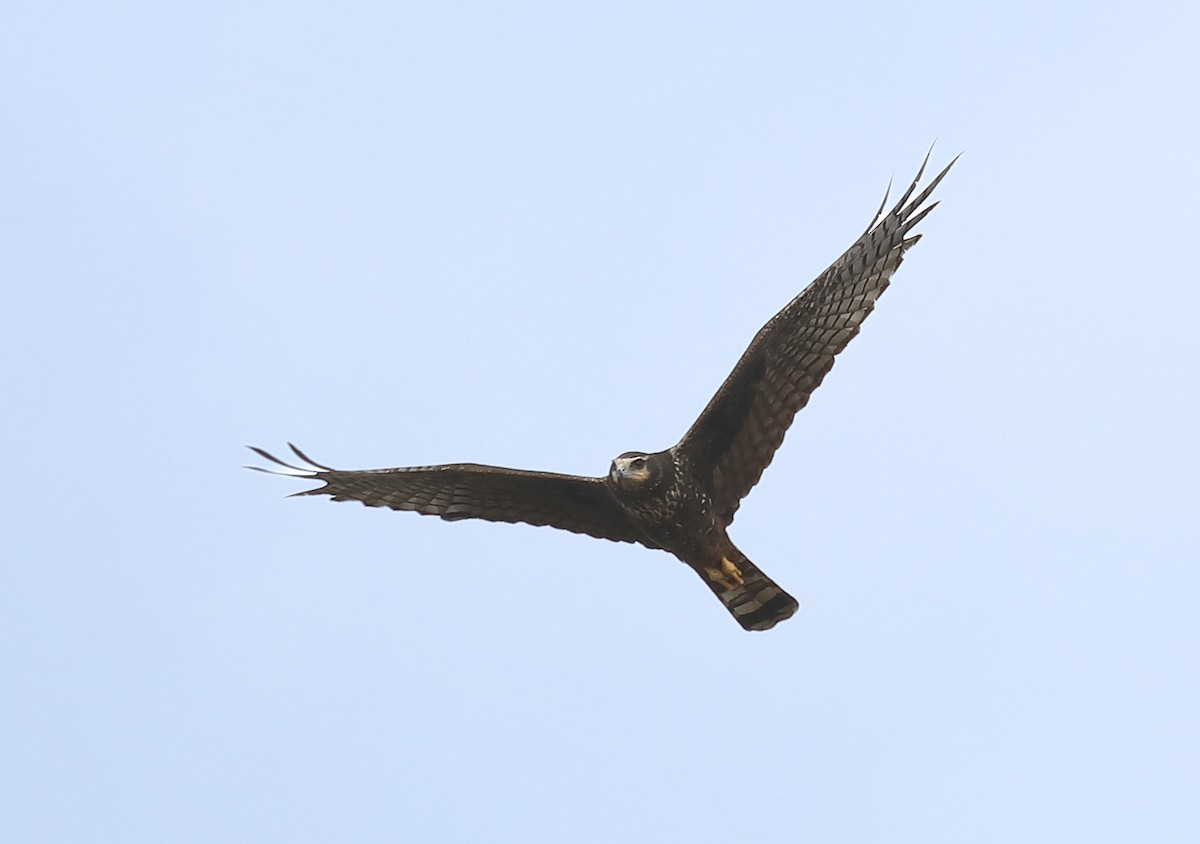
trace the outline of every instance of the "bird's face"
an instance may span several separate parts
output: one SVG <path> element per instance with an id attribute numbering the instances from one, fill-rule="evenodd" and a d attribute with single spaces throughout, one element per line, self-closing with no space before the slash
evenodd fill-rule
<path id="1" fill-rule="evenodd" d="M 639 452 L 627 452 L 613 460 L 610 470 L 609 476 L 612 482 L 624 488 L 641 488 L 647 486 L 657 475 L 657 469 L 655 456 Z"/>

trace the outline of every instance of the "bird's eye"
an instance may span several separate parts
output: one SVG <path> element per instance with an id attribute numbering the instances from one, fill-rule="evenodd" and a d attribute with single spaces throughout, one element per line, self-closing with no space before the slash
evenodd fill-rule
<path id="1" fill-rule="evenodd" d="M 640 470 L 644 468 L 646 464 L 645 458 L 639 457 L 634 459 L 631 463 L 631 467 L 635 470 Z"/>

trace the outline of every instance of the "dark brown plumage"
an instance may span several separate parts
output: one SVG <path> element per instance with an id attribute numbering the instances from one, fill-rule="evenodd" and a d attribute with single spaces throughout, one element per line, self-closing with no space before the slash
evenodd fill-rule
<path id="1" fill-rule="evenodd" d="M 669 551 L 695 570 L 746 630 L 764 630 L 791 616 L 798 606 L 795 600 L 767 577 L 734 546 L 725 533 L 740 504 L 771 461 L 793 419 L 829 371 L 836 356 L 858 332 L 908 249 L 921 238 L 909 233 L 938 203 L 921 208 L 955 161 L 951 161 L 917 197 L 912 196 L 924 172 L 927 156 L 911 186 L 886 215 L 886 198 L 865 232 L 846 252 L 761 329 L 715 396 L 677 446 L 658 453 L 629 452 L 614 460 L 607 476 L 593 478 L 465 464 L 342 472 L 316 463 L 291 446 L 305 466 L 293 466 L 258 448 L 252 450 L 285 470 L 256 469 L 324 481 L 324 486 L 297 495 L 323 495 L 455 520 L 468 518 L 547 525 L 600 538 Z"/>

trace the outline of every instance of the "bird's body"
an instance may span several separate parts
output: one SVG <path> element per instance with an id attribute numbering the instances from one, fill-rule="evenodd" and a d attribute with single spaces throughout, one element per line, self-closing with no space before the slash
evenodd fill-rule
<path id="1" fill-rule="evenodd" d="M 706 489 L 684 450 L 672 448 L 655 454 L 627 453 L 615 460 L 606 481 L 627 515 L 644 530 L 644 544 L 667 549 L 697 572 L 745 629 L 767 629 L 797 611 L 798 603 L 764 575 L 733 545 Z M 645 475 L 639 474 L 638 465 L 645 466 Z"/>
<path id="2" fill-rule="evenodd" d="M 292 466 L 257 448 L 255 452 L 285 468 L 280 473 L 321 480 L 326 486 L 300 493 L 418 512 L 453 520 L 468 518 L 547 525 L 610 540 L 632 542 L 671 553 L 695 570 L 746 630 L 764 630 L 793 615 L 799 604 L 735 548 L 726 532 L 740 504 L 770 462 L 792 420 L 833 365 L 834 358 L 856 334 L 908 249 L 921 237 L 908 233 L 936 204 L 920 208 L 952 165 L 953 161 L 910 203 L 925 166 L 891 212 L 879 211 L 865 233 L 852 247 L 764 326 L 698 419 L 675 447 L 655 453 L 628 452 L 613 460 L 608 475 L 594 478 L 466 464 L 345 472 L 317 464 L 292 447 L 307 466 Z"/>

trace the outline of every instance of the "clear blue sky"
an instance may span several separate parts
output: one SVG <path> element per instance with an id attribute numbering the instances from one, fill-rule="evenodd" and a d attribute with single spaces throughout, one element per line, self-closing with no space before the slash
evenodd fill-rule
<path id="1" fill-rule="evenodd" d="M 0 12 L 0 320 L 3 556 L 0 576 L 0 839 L 15 842 L 667 842 L 1104 842 L 1200 840 L 1200 557 L 1196 203 L 1200 190 L 1200 13 L 1193 4 L 313 3 L 9 3 Z M 321 461 L 349 469 L 464 460 L 599 475 L 620 451 L 667 447 L 687 428 L 758 328 L 859 234 L 890 177 L 909 179 L 935 137 L 934 165 L 965 151 L 892 288 L 799 420 L 731 530 L 738 545 L 803 603 L 799 615 L 767 634 L 742 633 L 690 571 L 663 554 L 530 527 L 453 523 L 287 495 L 304 485 L 241 470 L 246 442 L 274 449 L 292 439 Z"/>

